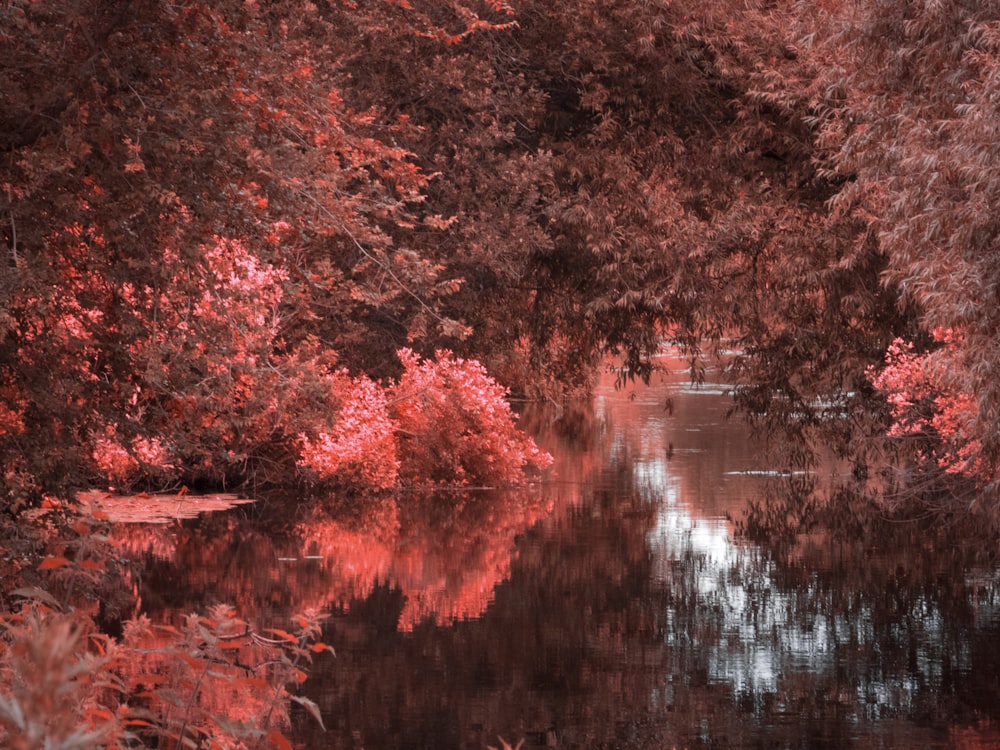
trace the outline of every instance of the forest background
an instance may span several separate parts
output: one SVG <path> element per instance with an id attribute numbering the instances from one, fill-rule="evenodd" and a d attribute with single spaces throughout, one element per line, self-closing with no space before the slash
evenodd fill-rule
<path id="1" fill-rule="evenodd" d="M 586 391 L 597 368 L 615 354 L 622 378 L 649 378 L 662 345 L 680 345 L 698 375 L 706 359 L 726 349 L 738 408 L 765 431 L 782 433 L 781 466 L 807 466 L 820 446 L 833 448 L 884 512 L 916 503 L 943 513 L 997 512 L 1000 451 L 1000 9 L 988 1 L 524 0 L 509 3 L 448 0 L 228 0 L 176 3 L 153 0 L 5 0 L 0 5 L 0 513 L 9 550 L 29 537 L 26 519 L 90 486 L 142 491 L 307 486 L 358 497 L 420 486 L 514 484 L 548 460 L 517 428 L 507 396 L 562 401 Z M 78 621 L 44 614 L 61 603 L 40 588 L 18 589 L 30 605 L 4 617 L 7 668 L 49 679 L 31 699 L 0 693 L 0 727 L 31 745 L 23 704 L 37 707 L 39 727 L 64 715 L 63 739 L 103 737 L 163 721 L 155 712 L 112 715 L 80 681 L 79 663 L 129 692 L 124 665 L 136 654 Z M 223 661 L 243 624 L 221 609 L 155 651 L 177 667 L 195 652 Z M 319 627 L 306 617 L 297 632 L 242 645 L 279 651 L 277 685 L 297 674 Z M 96 576 L 87 524 L 67 520 L 77 553 L 45 559 L 41 570 Z M 148 634 L 148 623 L 125 634 L 133 650 Z M 186 651 L 182 639 L 215 638 Z"/>

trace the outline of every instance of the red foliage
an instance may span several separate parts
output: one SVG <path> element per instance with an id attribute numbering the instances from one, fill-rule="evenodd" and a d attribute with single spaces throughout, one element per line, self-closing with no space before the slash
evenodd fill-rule
<path id="1" fill-rule="evenodd" d="M 185 746 L 241 748 L 287 747 L 284 735 L 290 701 L 299 702 L 322 723 L 316 704 L 294 692 L 317 654 L 330 648 L 319 641 L 321 614 L 307 609 L 264 630 L 238 617 L 229 605 L 217 605 L 203 615 L 186 613 L 171 623 L 157 626 L 143 616 L 125 620 L 139 609 L 129 566 L 118 566 L 119 556 L 108 534 L 108 525 L 49 498 L 44 508 L 27 514 L 17 534 L 3 538 L 11 549 L 48 548 L 48 556 L 19 571 L 4 566 L 11 588 L 0 611 L 0 746 L 14 750 L 53 748 L 181 747 Z M 108 636 L 98 624 L 109 625 L 108 617 L 120 617 L 125 628 L 122 637 Z M 135 527 L 121 535 L 134 543 Z"/>
<path id="2" fill-rule="evenodd" d="M 297 466 L 319 479 L 389 487 L 397 459 L 405 481 L 474 482 L 511 476 L 519 449 L 501 446 L 479 460 L 471 458 L 479 436 L 507 434 L 503 423 L 473 428 L 462 420 L 476 411 L 429 404 L 456 425 L 435 447 L 403 439 L 394 456 L 373 400 L 356 403 L 342 383 L 399 374 L 394 352 L 404 344 L 424 354 L 445 346 L 530 395 L 585 385 L 604 353 L 624 353 L 629 376 L 647 377 L 665 335 L 697 351 L 702 340 L 739 336 L 740 398 L 748 410 L 794 421 L 822 396 L 855 392 L 878 347 L 906 328 L 897 301 L 923 325 L 962 328 L 959 393 L 975 393 L 980 416 L 998 414 L 995 197 L 1000 195 L 995 130 L 1000 58 L 994 3 L 734 3 L 724 1 L 519 2 L 433 0 L 360 3 L 225 0 L 183 3 L 37 0 L 0 6 L 5 51 L 0 67 L 0 233 L 9 269 L 0 281 L 0 458 L 11 505 L 28 493 L 86 479 L 153 485 L 290 479 Z M 990 462 L 1000 457 L 1000 420 L 979 419 L 974 432 Z M 940 405 L 940 429 L 961 431 L 970 404 Z M 340 412 L 375 431 L 357 439 L 336 424 Z M 949 468 L 975 461 L 957 452 Z"/>
<path id="3" fill-rule="evenodd" d="M 912 344 L 897 338 L 888 348 L 883 369 L 869 371 L 875 387 L 886 394 L 894 421 L 889 431 L 890 436 L 905 439 L 917 461 L 925 466 L 932 465 L 952 474 L 959 474 L 981 482 L 989 481 L 994 473 L 984 457 L 982 442 L 979 437 L 979 405 L 974 395 L 963 389 L 961 381 L 956 378 L 954 362 L 963 337 L 952 329 L 936 329 L 933 336 L 940 346 L 930 351 L 917 352 Z"/>
<path id="4" fill-rule="evenodd" d="M 399 450 L 401 479 L 410 484 L 505 485 L 520 482 L 525 469 L 540 469 L 549 465 L 553 459 L 535 445 L 534 441 L 516 428 L 515 417 L 506 401 L 507 391 L 489 376 L 478 362 L 456 358 L 448 351 L 437 351 L 436 360 L 422 360 L 412 351 L 405 349 L 398 353 L 405 369 L 402 377 L 390 389 L 390 408 L 400 434 Z"/>
<path id="5" fill-rule="evenodd" d="M 353 518 L 331 513 L 328 507 L 314 506 L 296 526 L 303 553 L 320 557 L 321 577 L 304 567 L 289 567 L 282 571 L 281 588 L 295 593 L 298 607 L 350 607 L 353 602 L 366 599 L 377 586 L 387 583 L 400 589 L 407 600 L 396 626 L 405 632 L 428 620 L 443 624 L 480 616 L 493 600 L 497 586 L 508 577 L 517 552 L 516 538 L 551 510 L 551 498 L 530 488 L 514 488 L 495 492 L 454 491 L 421 493 L 420 497 L 401 504 L 389 500 L 370 505 Z M 205 560 L 205 567 L 211 569 L 215 561 Z"/>
<path id="6" fill-rule="evenodd" d="M 321 480 L 330 480 L 367 489 L 388 489 L 396 485 L 399 463 L 396 458 L 395 425 L 389 414 L 384 390 L 367 378 L 350 378 L 344 370 L 331 376 L 330 382 L 341 404 L 336 421 L 328 431 L 322 431 L 314 436 L 302 433 L 299 465 Z"/>
<path id="7" fill-rule="evenodd" d="M 30 750 L 41 747 L 131 747 L 142 738 L 178 747 L 196 743 L 203 747 L 287 747 L 282 730 L 288 723 L 289 701 L 300 702 L 319 720 L 318 708 L 309 699 L 291 694 L 288 686 L 303 681 L 314 654 L 328 648 L 318 641 L 320 619 L 311 613 L 296 617 L 295 634 L 280 630 L 257 634 L 226 605 L 216 606 L 208 616 L 190 615 L 181 627 L 155 626 L 144 616 L 126 623 L 122 639 L 112 639 L 98 632 L 92 620 L 80 611 L 65 615 L 38 602 L 52 599 L 41 590 L 33 590 L 36 601 L 0 618 L 0 743 L 14 750 Z"/>
<path id="8" fill-rule="evenodd" d="M 371 336 L 373 320 L 392 320 L 394 334 L 419 336 L 429 320 L 458 333 L 467 329 L 440 315 L 438 300 L 454 292 L 458 278 L 442 278 L 443 267 L 395 244 L 389 229 L 411 225 L 430 178 L 394 140 L 408 127 L 404 118 L 381 118 L 378 109 L 354 110 L 342 101 L 337 63 L 344 51 L 324 10 L 310 3 L 195 3 L 177 7 L 145 2 L 123 6 L 98 0 L 17 4 L 0 11 L 8 46 L 0 66 L 0 236 L 11 267 L 0 284 L 0 453 L 6 465 L 23 464 L 7 487 L 28 488 L 33 474 L 47 485 L 80 481 L 85 470 L 113 484 L 274 479 L 294 466 L 300 435 L 329 435 L 339 396 L 329 390 L 328 376 L 339 357 L 354 367 L 398 346 L 390 337 Z M 443 35 L 462 36 L 485 28 L 480 14 L 457 5 L 435 22 L 458 16 Z M 379 24 L 372 10 L 339 8 L 335 21 L 363 34 Z M 415 12 L 413 32 L 437 37 L 429 18 Z M 492 18 L 506 17 L 506 9 L 482 9 Z M 387 484 L 385 473 L 365 480 Z"/>
<path id="9" fill-rule="evenodd" d="M 401 378 L 386 389 L 366 378 L 350 378 L 344 370 L 328 376 L 332 402 L 339 403 L 335 419 L 325 428 L 300 435 L 301 453 L 297 463 L 315 479 L 365 490 L 390 489 L 400 482 L 408 486 L 438 484 L 459 486 L 478 485 L 508 485 L 521 483 L 527 470 L 540 469 L 551 463 L 551 457 L 539 450 L 532 440 L 517 429 L 514 415 L 506 399 L 507 391 L 491 378 L 480 363 L 453 357 L 449 352 L 439 351 L 435 360 L 422 360 L 407 348 L 398 352 L 404 368 Z"/>

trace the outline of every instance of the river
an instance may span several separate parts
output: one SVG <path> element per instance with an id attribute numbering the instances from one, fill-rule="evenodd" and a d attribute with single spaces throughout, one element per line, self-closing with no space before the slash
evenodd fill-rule
<path id="1" fill-rule="evenodd" d="M 218 602 L 231 603 L 258 627 L 284 627 L 290 615 L 309 606 L 330 612 L 324 634 L 337 656 L 320 655 L 300 691 L 319 705 L 326 732 L 304 713 L 295 713 L 294 740 L 309 748 L 539 748 L 980 748 L 1000 746 L 1000 568 L 968 535 L 918 522 L 894 524 L 878 538 L 817 526 L 775 545 L 750 542 L 737 533 L 750 503 L 764 504 L 786 478 L 774 474 L 742 421 L 725 417 L 731 403 L 722 385 L 691 386 L 677 361 L 672 375 L 616 391 L 610 375 L 601 381 L 590 406 L 561 414 L 552 409 L 527 408 L 521 422 L 556 459 L 543 481 L 521 489 L 414 496 L 399 504 L 370 502 L 361 510 L 344 501 L 251 505 L 169 524 L 118 526 L 115 542 L 141 567 L 137 585 L 141 609 L 155 619 L 172 619 Z M 813 478 L 821 492 L 837 483 L 831 468 Z"/>

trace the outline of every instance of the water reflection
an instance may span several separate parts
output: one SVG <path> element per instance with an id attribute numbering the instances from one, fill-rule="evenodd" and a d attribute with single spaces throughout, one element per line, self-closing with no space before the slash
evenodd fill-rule
<path id="1" fill-rule="evenodd" d="M 633 485 L 657 508 L 654 526 L 646 538 L 653 557 L 652 576 L 669 591 L 663 635 L 672 677 L 691 669 L 692 656 L 684 650 L 697 650 L 706 682 L 728 688 L 734 706 L 758 719 L 758 731 L 782 726 L 785 720 L 832 710 L 850 738 L 862 745 L 876 745 L 900 731 L 890 720 L 909 719 L 925 724 L 950 718 L 993 715 L 997 693 L 997 651 L 988 645 L 998 632 L 997 568 L 965 570 L 955 565 L 963 556 L 943 556 L 921 544 L 927 531 L 916 524 L 893 530 L 886 547 L 861 549 L 819 532 L 812 541 L 826 552 L 820 565 L 784 569 L 762 549 L 733 539 L 729 521 L 750 494 L 768 492 L 768 485 L 747 480 L 776 475 L 733 446 L 746 446 L 748 436 L 732 423 L 715 434 L 722 441 L 711 450 L 717 462 L 706 467 L 701 447 L 685 445 L 694 460 L 670 445 L 667 456 L 682 456 L 681 460 L 658 459 L 659 418 L 645 413 L 641 403 L 628 424 L 644 426 L 645 436 L 630 442 Z M 672 391 L 685 394 L 685 404 L 721 393 L 719 388 L 692 390 L 674 385 Z M 921 732 L 916 726 L 903 725 L 915 745 L 951 742 Z M 654 706 L 674 705 L 673 679 L 654 693 Z M 897 566 L 873 587 L 860 568 Z M 719 425 L 710 406 L 699 409 L 713 428 Z M 697 741 L 710 741 L 710 725 L 702 724 Z M 679 422 L 672 435 L 696 432 Z M 946 532 L 935 540 L 938 545 L 954 544 Z M 745 477 L 738 487 L 726 486 L 731 477 Z M 838 480 L 832 467 L 827 467 L 827 480 Z M 967 542 L 989 545 L 990 539 Z M 956 692 L 975 691 L 958 699 Z M 789 587 L 789 572 L 797 579 Z M 915 577 L 912 566 L 923 567 Z"/>
<path id="2" fill-rule="evenodd" d="M 483 748 L 523 739 L 526 747 L 599 748 L 728 747 L 988 747 L 1000 741 L 1000 575 L 988 545 L 961 529 L 887 523 L 874 534 L 847 534 L 819 525 L 778 550 L 740 540 L 733 531 L 748 502 L 768 496 L 774 477 L 742 424 L 724 418 L 729 406 L 722 386 L 691 388 L 682 372 L 646 388 L 618 391 L 604 382 L 592 407 L 564 413 L 527 409 L 521 421 L 556 458 L 555 470 L 542 487 L 502 493 L 410 498 L 402 504 L 356 506 L 340 501 L 300 506 L 279 528 L 244 511 L 160 529 L 169 539 L 128 532 L 122 542 L 146 562 L 142 590 L 148 612 L 183 612 L 216 600 L 234 602 L 248 618 L 279 620 L 302 606 L 325 606 L 332 615 L 325 638 L 337 647 L 338 657 L 320 660 L 303 689 L 323 710 L 328 733 L 303 722 L 298 741 L 313 748 Z"/>
<path id="3" fill-rule="evenodd" d="M 352 601 L 365 599 L 381 582 L 400 590 L 404 603 L 397 621 L 397 630 L 407 632 L 425 621 L 445 625 L 481 615 L 493 599 L 494 588 L 509 577 L 515 538 L 552 508 L 537 488 L 528 487 L 503 491 L 434 493 L 406 497 L 400 504 L 386 500 L 377 513 L 353 514 L 353 520 L 320 506 L 311 507 L 293 529 L 307 558 L 318 561 L 315 581 L 307 587 L 319 594 L 314 604 L 348 610 Z M 296 582 L 292 588 L 304 588 L 304 582 Z"/>
<path id="4" fill-rule="evenodd" d="M 400 590 L 404 603 L 392 626 L 402 633 L 425 621 L 445 625 L 461 619 L 478 617 L 487 609 L 497 585 L 509 578 L 515 538 L 551 508 L 538 488 L 526 487 L 504 491 L 432 493 L 407 498 L 403 504 L 389 498 L 354 500 L 346 508 L 341 500 L 314 500 L 297 507 L 292 521 L 229 513 L 178 524 L 122 524 L 114 527 L 109 538 L 118 551 L 144 564 L 146 608 L 166 610 L 176 619 L 207 604 L 222 602 L 236 605 L 242 615 L 254 618 L 259 626 L 287 626 L 279 621 L 306 609 L 345 611 L 383 585 Z"/>

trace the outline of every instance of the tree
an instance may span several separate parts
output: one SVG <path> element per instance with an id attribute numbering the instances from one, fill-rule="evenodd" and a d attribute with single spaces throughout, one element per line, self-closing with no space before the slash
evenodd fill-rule
<path id="1" fill-rule="evenodd" d="M 1000 449 L 1000 396 L 988 373 L 996 358 L 992 299 L 995 34 L 991 7 L 972 0 L 944 7 L 905 4 L 636 1 L 481 3 L 208 2 L 184 5 L 77 0 L 70 4 L 8 3 L 3 78 L 1 213 L 10 263 L 2 283 L 0 433 L 10 488 L 65 474 L 65 459 L 129 475 L 222 482 L 283 474 L 338 430 L 336 415 L 364 380 L 401 377 L 400 348 L 428 357 L 441 348 L 475 361 L 518 394 L 552 397 L 585 386 L 607 353 L 619 354 L 624 377 L 647 377 L 665 339 L 684 345 L 696 367 L 704 353 L 732 345 L 739 404 L 761 422 L 789 426 L 804 447 L 816 431 L 846 451 L 881 428 L 879 397 L 866 374 L 896 337 L 925 342 L 936 327 L 956 332 L 944 390 L 974 397 L 977 415 L 963 426 L 991 467 Z"/>
<path id="2" fill-rule="evenodd" d="M 308 2 L 169 4 L 83 0 L 71 3 L 15 3 L 5 6 L 0 205 L 8 260 L 0 301 L 1 439 L 9 491 L 20 497 L 36 485 L 78 480 L 90 468 L 123 482 L 141 476 L 156 482 L 245 480 L 268 465 L 293 465 L 297 434 L 322 429 L 343 399 L 330 390 L 338 362 L 379 375 L 400 367 L 387 359 L 401 342 L 454 337 L 464 330 L 440 312 L 440 299 L 455 291 L 459 278 L 440 279 L 442 268 L 396 242 L 391 228 L 420 220 L 414 212 L 430 179 L 392 139 L 409 128 L 402 117 L 386 122 L 345 105 L 337 88 L 341 49 L 327 43 L 330 20 Z M 372 18 L 345 7 L 335 20 L 371 30 Z M 483 22 L 470 10 L 459 14 L 461 32 L 479 29 Z M 435 31 L 427 19 L 419 33 Z"/>
<path id="3" fill-rule="evenodd" d="M 863 222 L 887 259 L 884 278 L 917 313 L 921 329 L 903 337 L 933 348 L 930 333 L 939 339 L 936 350 L 929 357 L 923 387 L 900 377 L 901 355 L 898 348 L 889 352 L 887 371 L 876 381 L 889 391 L 899 417 L 898 401 L 928 396 L 961 401 L 963 416 L 945 437 L 946 445 L 959 446 L 962 462 L 948 465 L 995 489 L 1000 443 L 1000 392 L 993 373 L 1000 351 L 997 347 L 997 226 L 994 207 L 998 199 L 997 164 L 997 78 L 998 64 L 997 10 L 990 2 L 912 3 L 887 1 L 873 4 L 847 2 L 814 7 L 810 15 L 818 31 L 808 51 L 818 72 L 810 93 L 820 150 L 816 154 L 840 187 L 831 204 L 834 215 L 852 215 Z M 906 418 L 897 429 L 908 431 Z"/>

